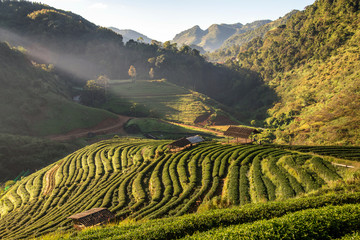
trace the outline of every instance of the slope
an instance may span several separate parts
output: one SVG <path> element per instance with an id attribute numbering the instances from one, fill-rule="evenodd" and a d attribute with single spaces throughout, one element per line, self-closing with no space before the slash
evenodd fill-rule
<path id="1" fill-rule="evenodd" d="M 117 80 L 111 80 L 109 88 L 109 96 L 106 103 L 101 107 L 119 114 L 140 117 L 154 117 L 169 121 L 191 124 L 196 123 L 196 119 L 204 115 L 209 115 L 209 117 L 222 116 L 229 119 L 234 119 L 226 112 L 230 110 L 223 105 L 204 95 L 176 85 L 164 80 L 137 80 L 133 82 Z"/>
<path id="2" fill-rule="evenodd" d="M 122 36 L 108 29 L 102 28 L 73 13 L 53 8 L 47 5 L 24 1 L 1 1 L 0 6 L 0 40 L 7 41 L 15 46 L 19 45 L 27 49 L 28 55 L 38 63 L 54 65 L 54 71 L 60 76 L 64 75 L 71 79 L 77 79 L 78 83 L 72 80 L 71 85 L 83 86 L 86 80 L 95 79 L 100 75 L 106 75 L 111 79 L 127 79 L 129 67 L 133 65 L 136 69 L 138 79 L 147 79 L 152 67 L 155 79 L 165 79 L 180 86 L 188 88 L 206 95 L 226 105 L 231 106 L 235 103 L 241 106 L 241 113 L 237 117 L 249 122 L 253 119 L 263 119 L 264 111 L 273 100 L 269 98 L 265 100 L 254 97 L 265 92 L 270 96 L 272 91 L 263 85 L 261 79 L 250 71 L 235 71 L 234 69 L 209 63 L 201 56 L 197 50 L 184 46 L 178 49 L 175 44 L 169 42 L 161 43 L 154 41 L 151 45 L 134 41 L 129 41 L 124 45 Z M 226 27 L 237 27 L 230 25 Z"/>
<path id="3" fill-rule="evenodd" d="M 233 207 L 232 209 L 210 210 L 206 212 L 186 215 L 185 216 L 131 223 L 121 223 L 118 225 L 94 228 L 79 232 L 72 232 L 65 234 L 61 232 L 56 232 L 41 238 L 54 240 L 61 239 L 144 239 L 144 235 L 151 239 L 162 240 L 173 239 L 240 239 L 283 239 L 290 235 L 294 239 L 316 239 L 320 240 L 325 239 L 358 239 L 358 227 L 357 220 L 359 212 L 359 193 L 348 193 L 340 194 L 338 193 L 315 197 L 308 197 L 273 203 L 257 204 L 253 204 L 242 207 Z"/>
<path id="4" fill-rule="evenodd" d="M 41 136 L 66 132 L 76 128 L 92 126 L 107 118 L 113 118 L 117 116 L 103 110 L 86 107 L 71 101 L 68 96 L 67 86 L 65 82 L 58 80 L 57 76 L 52 73 L 51 66 L 39 65 L 30 61 L 26 55 L 4 43 L 0 43 L 0 82 L 2 86 L 0 90 L 0 110 L 1 114 L 0 123 L 0 132 L 24 135 L 32 135 Z"/>
<path id="5" fill-rule="evenodd" d="M 0 235 L 3 239 L 24 238 L 53 231 L 60 228 L 64 230 L 72 227 L 67 216 L 95 207 L 107 207 L 117 215 L 118 219 L 150 219 L 168 216 L 177 216 L 196 211 L 198 207 L 217 202 L 226 206 L 271 201 L 296 197 L 320 188 L 331 182 L 343 179 L 337 170 L 328 162 L 333 158 L 298 153 L 269 146 L 253 145 L 226 145 L 215 142 L 204 142 L 186 150 L 173 153 L 167 150 L 168 141 L 161 141 L 117 138 L 96 143 L 79 150 L 59 161 L 19 181 L 0 198 L 1 210 Z"/>
<path id="6" fill-rule="evenodd" d="M 359 140 L 360 108 L 359 101 L 360 97 L 359 93 L 360 53 L 358 46 L 360 38 L 360 12 L 358 0 L 344 1 L 334 1 L 318 0 L 304 11 L 297 13 L 283 26 L 269 32 L 264 39 L 256 39 L 243 47 L 238 57 L 240 65 L 260 73 L 269 86 L 274 88 L 281 100 L 269 111 L 270 115 L 266 122 L 275 129 L 278 142 L 292 142 L 306 144 L 360 144 Z"/>

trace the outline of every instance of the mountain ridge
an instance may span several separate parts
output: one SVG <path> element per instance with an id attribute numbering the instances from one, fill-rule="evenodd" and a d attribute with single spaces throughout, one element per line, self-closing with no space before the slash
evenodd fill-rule
<path id="1" fill-rule="evenodd" d="M 110 27 L 108 28 L 115 32 L 121 35 L 122 35 L 123 39 L 124 44 L 125 43 L 132 39 L 132 40 L 137 41 L 138 41 L 139 38 L 142 38 L 142 40 L 139 40 L 145 43 L 150 44 L 152 40 L 153 39 L 151 39 L 145 35 L 138 32 L 134 30 L 130 29 L 119 29 L 115 27 Z"/>
<path id="2" fill-rule="evenodd" d="M 271 22 L 271 20 L 258 20 L 251 23 L 248 23 L 244 25 L 240 23 L 230 24 L 213 24 L 205 30 L 203 30 L 197 25 L 189 29 L 183 31 L 179 33 L 173 38 L 172 42 L 177 43 L 179 46 L 184 45 L 197 45 L 203 48 L 207 51 L 213 51 L 217 49 L 228 39 L 235 34 L 237 34 L 255 29 L 267 23 Z"/>

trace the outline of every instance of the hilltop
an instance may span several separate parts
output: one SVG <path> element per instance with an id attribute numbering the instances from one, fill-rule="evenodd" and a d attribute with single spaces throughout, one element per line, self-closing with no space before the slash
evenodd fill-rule
<path id="1" fill-rule="evenodd" d="M 213 51 L 217 49 L 227 40 L 231 37 L 238 34 L 253 30 L 262 26 L 270 22 L 270 20 L 261 20 L 250 23 L 244 25 L 240 23 L 232 24 L 215 24 L 211 25 L 207 30 L 203 30 L 197 25 L 176 35 L 172 41 L 180 46 L 183 45 L 196 45 L 203 48 L 206 51 Z"/>

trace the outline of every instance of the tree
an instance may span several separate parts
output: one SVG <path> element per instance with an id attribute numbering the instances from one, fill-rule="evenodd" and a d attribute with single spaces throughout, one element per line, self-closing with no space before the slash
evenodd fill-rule
<path id="1" fill-rule="evenodd" d="M 189 54 L 190 53 L 192 49 L 187 45 L 183 45 L 179 50 L 179 52 L 185 54 Z"/>
<path id="2" fill-rule="evenodd" d="M 149 77 L 152 79 L 154 79 L 154 70 L 152 67 L 149 72 Z"/>
<path id="3" fill-rule="evenodd" d="M 109 83 L 109 79 L 104 75 L 100 75 L 96 80 L 89 80 L 87 81 L 85 87 L 84 85 L 84 90 L 81 95 L 81 102 L 85 104 L 86 105 L 95 106 L 99 104 L 104 103 L 106 100 L 107 91 Z"/>
<path id="4" fill-rule="evenodd" d="M 164 42 L 163 47 L 166 51 L 167 50 L 176 52 L 177 50 L 177 44 L 175 43 L 171 43 L 170 41 L 166 41 L 167 42 Z"/>
<path id="5" fill-rule="evenodd" d="M 131 65 L 128 71 L 128 73 L 132 80 L 134 81 L 136 77 L 137 73 L 136 72 L 136 68 L 132 65 Z"/>
<path id="6" fill-rule="evenodd" d="M 138 42 L 143 43 L 144 41 L 143 37 L 139 37 L 137 40 Z"/>
<path id="7" fill-rule="evenodd" d="M 106 101 L 109 84 L 109 80 L 110 81 L 108 77 L 105 75 L 99 75 L 96 81 L 99 86 L 102 87 L 102 88 L 104 92 L 105 97 L 105 101 Z"/>

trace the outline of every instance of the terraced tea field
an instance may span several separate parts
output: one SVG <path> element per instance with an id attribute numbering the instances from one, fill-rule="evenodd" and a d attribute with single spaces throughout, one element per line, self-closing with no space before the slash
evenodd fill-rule
<path id="1" fill-rule="evenodd" d="M 143 117 L 155 117 L 170 121 L 182 122 L 189 124 L 193 124 L 197 117 L 210 113 L 218 112 L 222 108 L 221 104 L 200 93 L 189 91 L 189 90 L 166 81 L 156 80 L 138 80 L 135 82 L 113 81 L 110 82 L 108 102 L 102 107 L 106 109 L 119 114 Z"/>
<path id="2" fill-rule="evenodd" d="M 153 219 L 172 216 L 178 216 L 193 212 L 212 201 L 219 201 L 229 205 L 240 205 L 292 198 L 320 188 L 332 181 L 341 179 L 335 168 L 321 157 L 293 152 L 269 146 L 253 145 L 225 145 L 214 142 L 205 142 L 186 150 L 171 154 L 167 150 L 168 141 L 129 139 L 113 139 L 96 143 L 79 150 L 59 161 L 19 181 L 0 198 L 0 237 L 6 239 L 31 237 L 60 229 L 69 229 L 73 226 L 67 216 L 96 207 L 106 207 L 115 213 L 118 219 Z"/>

